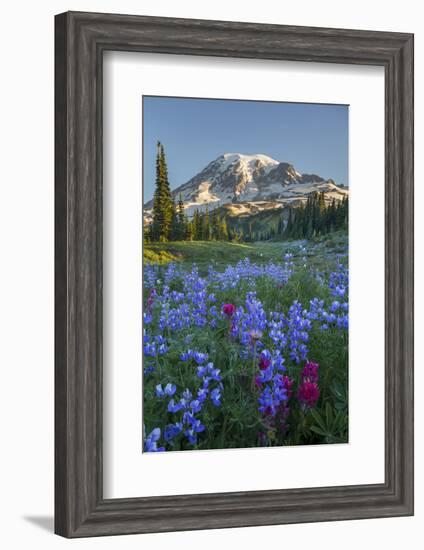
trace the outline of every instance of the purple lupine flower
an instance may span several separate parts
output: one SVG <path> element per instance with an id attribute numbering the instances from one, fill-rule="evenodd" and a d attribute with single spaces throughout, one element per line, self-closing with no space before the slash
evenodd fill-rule
<path id="1" fill-rule="evenodd" d="M 145 442 L 145 451 L 148 452 L 160 452 L 165 451 L 165 447 L 158 447 L 157 443 L 160 438 L 161 434 L 161 430 L 158 427 L 153 429 L 151 433 L 146 437 Z"/>
<path id="2" fill-rule="evenodd" d="M 176 390 L 176 388 L 175 384 L 168 383 L 163 390 L 161 383 L 156 386 L 156 393 L 157 397 L 162 397 L 166 396 L 171 397 L 175 394 Z"/>

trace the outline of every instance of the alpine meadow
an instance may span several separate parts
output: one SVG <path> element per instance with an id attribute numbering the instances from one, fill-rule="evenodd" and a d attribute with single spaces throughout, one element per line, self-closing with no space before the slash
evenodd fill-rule
<path id="1" fill-rule="evenodd" d="M 349 310 L 348 231 L 349 196 L 348 175 L 348 106 L 332 105 L 143 96 L 143 378 L 143 452 L 199 450 L 348 443 L 348 317 Z"/>

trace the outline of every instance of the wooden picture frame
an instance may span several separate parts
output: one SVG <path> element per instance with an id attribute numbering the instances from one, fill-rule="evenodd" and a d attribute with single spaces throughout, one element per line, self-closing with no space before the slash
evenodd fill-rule
<path id="1" fill-rule="evenodd" d="M 230 22 L 68 12 L 56 16 L 55 27 L 55 156 L 55 324 L 55 532 L 66 537 L 77 537 L 247 526 L 412 515 L 413 508 L 413 34 L 317 28 Z M 385 71 L 385 438 L 385 482 L 381 484 L 119 499 L 103 499 L 102 483 L 102 55 L 105 50 L 148 52 L 383 66 Z"/>

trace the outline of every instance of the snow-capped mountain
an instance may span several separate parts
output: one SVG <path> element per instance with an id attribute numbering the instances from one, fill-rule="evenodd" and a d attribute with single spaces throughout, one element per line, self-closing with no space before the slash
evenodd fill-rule
<path id="1" fill-rule="evenodd" d="M 336 185 L 332 179 L 326 180 L 315 174 L 300 174 L 290 163 L 280 162 L 262 154 L 246 155 L 238 153 L 225 153 L 210 163 L 199 173 L 184 184 L 172 191 L 176 201 L 181 197 L 184 203 L 185 212 L 190 217 L 196 209 L 203 211 L 207 207 L 211 210 L 225 205 L 232 215 L 245 215 L 264 210 L 299 204 L 306 201 L 308 195 L 315 192 L 324 192 L 328 202 L 334 198 L 339 200 L 348 194 L 348 188 Z M 151 215 L 152 200 L 145 205 L 144 214 L 147 223 Z"/>

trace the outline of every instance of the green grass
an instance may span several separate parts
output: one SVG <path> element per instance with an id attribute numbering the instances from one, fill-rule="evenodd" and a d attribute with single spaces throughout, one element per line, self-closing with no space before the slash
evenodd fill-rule
<path id="1" fill-rule="evenodd" d="M 182 242 L 159 243 L 154 243 L 145 245 L 144 250 L 144 260 L 148 262 L 157 263 L 163 263 L 163 261 L 158 262 L 157 259 L 164 259 L 168 256 L 170 261 L 178 261 L 190 267 L 195 262 L 201 271 L 207 268 L 208 264 L 216 264 L 225 266 L 229 264 L 235 264 L 239 261 L 248 257 L 251 261 L 258 262 L 264 262 L 274 259 L 282 248 L 276 246 L 276 243 L 240 243 L 205 241 L 180 241 Z"/>
<path id="2" fill-rule="evenodd" d="M 211 263 L 219 270 L 224 269 L 228 265 L 234 265 L 241 260 L 249 258 L 251 262 L 260 263 L 271 261 L 281 262 L 284 254 L 289 251 L 294 252 L 294 259 L 296 263 L 301 261 L 304 255 L 308 258 L 308 263 L 318 269 L 327 269 L 338 254 L 346 254 L 347 236 L 345 232 L 336 232 L 329 235 L 312 239 L 306 246 L 307 250 L 305 254 L 299 252 L 299 245 L 306 241 L 287 241 L 281 242 L 263 241 L 251 243 L 218 242 L 210 241 L 187 241 L 163 243 L 150 243 L 144 245 L 144 262 L 149 263 L 165 264 L 171 262 L 179 262 L 189 270 L 194 262 L 199 268 L 200 273 L 206 273 L 208 267 Z"/>
<path id="3" fill-rule="evenodd" d="M 171 262 L 179 261 L 180 258 L 172 253 L 168 250 L 164 249 L 148 248 L 144 248 L 144 261 L 149 263 L 158 264 L 165 264 Z"/>

